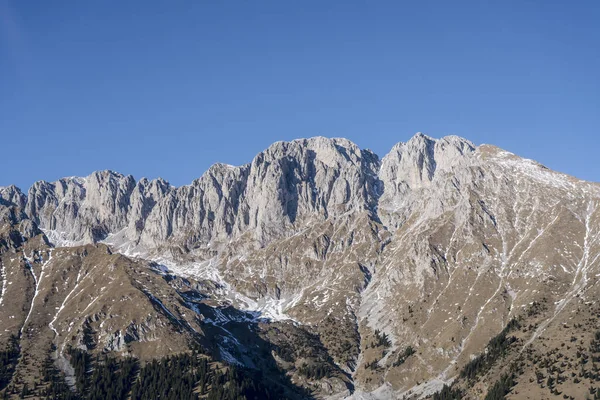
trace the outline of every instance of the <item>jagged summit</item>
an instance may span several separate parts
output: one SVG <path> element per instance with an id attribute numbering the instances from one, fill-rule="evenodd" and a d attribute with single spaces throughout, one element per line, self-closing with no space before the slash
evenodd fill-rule
<path id="1" fill-rule="evenodd" d="M 330 138 L 322 136 L 314 136 L 316 137 L 294 139 L 290 141 L 279 141 L 274 143 L 262 152 L 258 154 L 255 158 L 261 158 L 265 153 L 274 155 L 279 154 L 287 154 L 287 152 L 292 152 L 296 149 L 317 150 L 325 155 L 325 151 L 334 149 L 345 153 L 349 150 L 353 155 L 364 151 L 373 157 L 382 158 L 368 149 L 361 149 L 353 142 L 345 138 Z M 88 176 L 84 177 L 74 176 L 64 177 L 52 182 L 42 180 L 34 182 L 33 186 L 41 186 L 51 184 L 64 184 L 68 182 L 74 182 L 78 184 L 84 184 L 89 179 L 101 180 L 114 179 L 133 179 L 131 175 L 126 176 L 118 172 L 108 169 L 95 171 Z M 440 139 L 435 139 L 423 133 L 418 132 L 406 142 L 399 142 L 391 148 L 390 153 L 395 151 L 400 147 L 405 146 L 411 142 L 416 147 L 423 146 L 415 143 L 445 141 L 451 143 L 465 143 L 474 148 L 476 146 L 466 139 L 453 135 L 444 137 Z M 236 166 L 219 162 L 212 165 L 203 175 L 222 169 L 228 169 L 243 168 L 253 162 L 251 160 L 249 163 Z M 157 180 L 162 184 L 169 184 L 167 180 L 160 178 L 151 180 L 147 178 L 140 178 L 140 180 L 151 182 Z M 13 184 L 8 187 L 17 188 Z"/>
<path id="2" fill-rule="evenodd" d="M 472 142 L 455 135 L 434 139 L 422 133 L 418 133 L 406 142 L 399 142 L 382 158 L 346 139 L 318 137 L 275 143 L 257 155 L 250 163 L 238 167 L 216 163 L 191 184 L 178 188 L 161 179 L 135 181 L 133 177 L 108 170 L 95 172 L 84 178 L 64 178 L 52 183 L 41 181 L 31 187 L 26 197 L 21 195 L 16 202 L 25 208 L 27 215 L 53 238 L 56 243 L 79 243 L 94 242 L 119 233 L 119 242 L 145 250 L 154 248 L 167 242 L 188 247 L 204 247 L 214 240 L 221 242 L 249 234 L 262 245 L 286 232 L 290 234 L 309 221 L 320 221 L 349 212 L 368 211 L 387 226 L 396 226 L 404 220 L 393 211 L 412 203 L 417 191 L 445 182 L 450 175 L 458 182 L 468 168 L 486 162 Z M 16 196 L 4 188 L 4 198 Z"/>
<path id="3" fill-rule="evenodd" d="M 2 199 L 9 202 L 9 203 L 13 203 L 17 205 L 21 208 L 25 206 L 26 202 L 26 197 L 19 188 L 14 185 L 10 185 L 6 187 L 0 187 L 0 199 Z"/>

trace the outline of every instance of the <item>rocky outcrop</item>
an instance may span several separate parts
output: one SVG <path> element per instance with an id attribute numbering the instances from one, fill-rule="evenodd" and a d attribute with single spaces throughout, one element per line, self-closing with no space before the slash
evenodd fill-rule
<path id="1" fill-rule="evenodd" d="M 382 160 L 379 176 L 383 190 L 379 203 L 379 216 L 389 228 L 397 228 L 405 221 L 412 211 L 414 203 L 428 196 L 425 192 L 434 190 L 440 185 L 456 184 L 458 177 L 456 173 L 458 169 L 474 162 L 475 145 L 468 140 L 455 136 L 449 136 L 436 140 L 419 132 L 406 143 L 398 143 L 392 149 Z M 440 197 L 439 201 L 446 201 L 444 197 Z"/>
<path id="2" fill-rule="evenodd" d="M 0 188 L 0 253 L 8 249 L 14 249 L 20 246 L 26 241 L 42 233 L 35 223 L 26 217 L 24 210 L 27 198 L 16 186 L 12 186 Z"/>
<path id="3" fill-rule="evenodd" d="M 109 171 L 101 171 L 92 174 L 86 178 L 65 178 L 53 183 L 43 181 L 37 182 L 29 189 L 26 210 L 27 215 L 43 229 L 52 232 L 51 238 L 61 243 L 84 242 L 93 242 L 103 239 L 110 233 L 119 231 L 127 226 L 131 195 L 135 187 L 135 182 L 132 176 L 125 176 Z"/>
<path id="4" fill-rule="evenodd" d="M 448 136 L 437 140 L 420 133 L 405 143 L 397 143 L 383 159 L 381 169 L 379 174 L 385 189 L 384 199 L 393 199 L 406 193 L 407 190 L 413 190 L 429 186 L 436 176 L 451 170 L 454 166 L 465 163 L 467 156 L 475 151 L 475 145 L 468 140 L 455 136 Z"/>
<path id="5" fill-rule="evenodd" d="M 20 208 L 24 208 L 27 201 L 27 197 L 22 193 L 20 189 L 13 185 L 6 187 L 0 187 L 0 201 L 5 205 L 10 204 Z"/>
<path id="6" fill-rule="evenodd" d="M 372 209 L 376 201 L 378 157 L 367 150 L 361 150 L 349 140 L 318 138 L 276 143 L 255 157 L 251 163 L 240 167 L 216 164 L 190 185 L 175 189 L 162 179 L 152 180 L 143 179 L 136 183 L 133 178 L 109 171 L 96 172 L 85 178 L 65 178 L 53 183 L 41 181 L 34 184 L 29 191 L 26 209 L 27 215 L 51 236 L 58 244 L 95 242 L 104 239 L 110 234 L 120 234 L 118 242 L 139 244 L 146 248 L 153 248 L 169 242 L 189 249 L 206 245 L 213 240 L 222 241 L 250 232 L 254 239 L 263 245 L 274 238 L 287 235 L 309 221 L 319 221 L 348 212 Z"/>

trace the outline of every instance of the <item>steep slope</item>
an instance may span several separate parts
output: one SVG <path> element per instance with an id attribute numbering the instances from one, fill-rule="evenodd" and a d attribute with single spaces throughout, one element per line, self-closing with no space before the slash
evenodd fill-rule
<path id="1" fill-rule="evenodd" d="M 373 200 L 371 193 L 378 161 L 376 156 L 367 151 L 363 152 L 354 144 L 344 139 L 313 138 L 311 139 L 276 143 L 255 157 L 251 164 L 238 167 L 216 164 L 189 186 L 174 188 L 161 179 L 150 181 L 143 179 L 138 183 L 131 177 L 108 171 L 96 172 L 86 178 L 65 178 L 53 183 L 37 182 L 29 191 L 26 211 L 28 216 L 57 243 L 87 242 L 105 239 L 109 235 L 116 235 L 121 243 L 135 245 L 147 250 L 171 244 L 186 249 L 207 249 L 208 243 L 226 240 L 249 233 L 252 239 L 261 245 L 311 221 L 320 221 L 349 212 L 366 209 Z"/>
<path id="2" fill-rule="evenodd" d="M 380 384 L 389 381 L 404 382 L 395 387 L 406 388 L 431 380 L 448 381 L 474 355 L 481 352 L 488 340 L 530 304 L 545 299 L 553 310 L 526 341 L 534 341 L 553 322 L 563 321 L 570 317 L 563 309 L 596 284 L 591 271 L 598 270 L 599 239 L 598 186 L 553 172 L 540 165 L 490 146 L 481 146 L 461 165 L 432 179 L 431 184 L 419 185 L 404 198 L 405 206 L 393 214 L 401 223 L 378 263 L 380 268 L 363 296 L 361 315 L 373 329 L 377 328 L 388 334 L 392 342 L 387 357 L 380 361 L 384 374 L 365 371 L 364 375 Z M 419 350 L 416 358 L 395 368 L 391 364 L 400 352 L 409 345 Z M 390 303 L 401 318 L 390 319 Z"/>
<path id="3" fill-rule="evenodd" d="M 287 398 L 311 398 L 311 393 L 324 394 L 349 390 L 352 386 L 348 377 L 335 365 L 314 334 L 288 323 L 270 323 L 257 315 L 236 310 L 223 298 L 222 287 L 211 282 L 180 278 L 167 273 L 164 267 L 152 262 L 132 259 L 111 251 L 106 245 L 98 244 L 53 248 L 44 235 L 16 204 L 5 201 L 0 209 L 5 218 L 0 226 L 0 266 L 2 270 L 2 291 L 0 299 L 0 318 L 2 329 L 0 333 L 0 388 L 6 396 L 28 393 L 36 395 L 52 394 L 66 399 L 65 391 L 86 398 L 78 383 L 84 379 L 77 360 L 121 359 L 133 357 L 140 362 L 142 370 L 149 361 L 200 350 L 203 359 L 222 361 L 230 365 L 250 366 L 266 373 L 252 379 L 264 389 Z M 67 382 L 62 386 L 47 377 L 53 373 L 48 364 L 49 359 Z M 305 365 L 318 366 L 327 372 L 324 376 L 313 377 Z M 215 370 L 208 375 L 213 384 L 212 393 L 222 364 L 211 364 Z M 275 360 L 275 354 L 283 355 L 279 366 Z M 103 367 L 95 361 L 96 369 L 103 371 Z"/>
<path id="4" fill-rule="evenodd" d="M 64 312 L 64 321 L 51 324 L 59 333 L 49 341 L 61 348 L 61 333 L 92 317 L 122 290 L 127 297 L 156 308 L 155 296 L 187 328 L 172 332 L 156 330 L 157 320 L 131 329 L 134 343 L 148 341 L 138 333 L 151 331 L 150 337 L 175 343 L 197 336 L 216 358 L 253 367 L 269 361 L 299 385 L 311 388 L 316 396 L 383 398 L 429 395 L 460 376 L 460 371 L 516 316 L 523 327 L 508 353 L 535 352 L 546 338 L 561 341 L 565 333 L 558 329 L 594 297 L 600 260 L 600 185 L 575 179 L 489 145 L 478 146 L 454 135 L 437 140 L 419 133 L 405 143 L 399 143 L 382 159 L 344 139 L 315 138 L 276 143 L 241 168 L 217 164 L 190 185 L 175 189 L 162 179 L 139 181 L 107 170 L 82 178 L 65 178 L 53 183 L 37 182 L 25 197 L 14 187 L 0 189 L 0 197 L 6 204 L 7 237 L 16 249 L 24 245 L 14 231 L 27 231 L 24 237 L 40 236 L 37 253 L 23 253 L 22 260 L 40 258 L 21 279 L 23 304 L 34 304 L 46 297 L 50 311 L 66 298 L 49 296 L 41 278 L 73 264 L 66 255 L 88 247 L 50 250 L 37 225 L 54 245 L 69 246 L 104 243 L 110 247 L 93 247 L 106 259 L 82 270 L 105 286 L 106 299 L 96 286 L 82 289 L 81 305 Z M 273 349 L 271 356 L 253 362 L 249 343 L 242 343 L 246 326 L 251 325 L 257 340 Z M 130 284 L 124 289 L 99 278 L 117 259 L 129 266 L 118 273 Z M 468 386 L 465 396 L 481 397 L 494 382 L 483 373 L 479 383 Z M 204 302 L 195 305 L 180 294 L 182 282 L 189 282 Z M 151 358 L 179 351 L 186 345 L 146 353 L 141 343 L 134 356 Z M 129 315 L 117 324 L 122 335 L 128 328 L 125 321 L 142 321 L 147 310 L 140 308 L 140 314 Z M 31 320 L 46 327 L 45 309 L 31 306 Z M 77 275 L 50 284 L 66 286 L 61 292 L 71 292 Z M 326 379 L 307 372 L 311 364 L 331 372 Z M 9 331 L 31 323 L 14 314 Z M 153 276 L 146 289 L 140 289 L 139 277 Z M 530 314 L 531 304 L 544 304 L 544 312 Z M 106 347 L 108 332 L 99 343 L 110 351 L 121 351 L 124 347 Z M 229 339 L 207 344 L 205 339 L 218 335 Z M 179 303 L 189 310 L 179 313 L 170 307 Z M 314 349 L 307 359 L 297 347 Z M 61 262 L 46 259 L 61 254 Z M 572 380 L 574 394 L 581 387 Z M 199 313 L 210 322 L 197 321 Z"/>

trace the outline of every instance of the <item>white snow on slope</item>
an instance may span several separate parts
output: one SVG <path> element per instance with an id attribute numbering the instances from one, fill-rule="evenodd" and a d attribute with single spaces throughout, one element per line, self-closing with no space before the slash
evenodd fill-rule
<path id="1" fill-rule="evenodd" d="M 197 280 L 206 279 L 214 282 L 221 286 L 220 294 L 224 300 L 228 300 L 232 305 L 240 310 L 255 314 L 260 318 L 267 319 L 273 321 L 294 320 L 285 313 L 286 309 L 291 307 L 299 301 L 301 294 L 288 298 L 277 299 L 269 298 L 259 299 L 255 300 L 237 291 L 230 285 L 225 280 L 218 269 L 218 260 L 215 258 L 203 262 L 182 264 L 178 263 L 167 257 L 163 256 L 155 259 L 154 261 L 167 267 L 168 271 L 183 277 L 192 277 Z"/>
<path id="2" fill-rule="evenodd" d="M 50 329 L 55 333 L 56 337 L 60 336 L 60 335 L 56 329 L 53 324 L 57 319 L 62 310 L 64 309 L 66 304 L 69 300 L 78 287 L 81 277 L 81 271 L 79 271 L 77 276 L 76 279 L 75 285 L 73 288 L 67 295 L 60 306 L 55 315 L 49 324 Z"/>
<path id="3" fill-rule="evenodd" d="M 0 260 L 1 273 L 2 279 L 2 286 L 0 296 L 0 306 L 3 304 L 5 292 L 6 292 L 8 278 L 6 273 L 6 269 L 2 261 Z"/>
<path id="4" fill-rule="evenodd" d="M 40 285 L 44 275 L 46 265 L 50 262 L 51 258 L 51 253 L 50 251 L 49 258 L 42 264 L 39 278 L 36 276 L 31 263 L 31 259 L 25 256 L 25 253 L 23 253 L 23 257 L 25 258 L 25 262 L 34 280 L 35 284 L 35 290 L 34 295 L 32 299 L 28 313 L 22 326 L 19 333 L 22 333 L 33 311 L 36 299 L 39 293 Z"/>

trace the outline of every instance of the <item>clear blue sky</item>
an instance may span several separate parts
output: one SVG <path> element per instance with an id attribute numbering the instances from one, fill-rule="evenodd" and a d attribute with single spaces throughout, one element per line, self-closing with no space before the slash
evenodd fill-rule
<path id="1" fill-rule="evenodd" d="M 600 10 L 600 1 L 470 1 L 262 1 L 204 0 L 182 1 L 40 1 L 0 0 L 0 146 L 2 166 L 0 185 L 15 183 L 26 190 L 36 179 L 54 180 L 62 176 L 86 175 L 95 170 L 111 169 L 140 178 L 161 176 L 176 185 L 188 184 L 215 162 L 243 164 L 274 141 L 321 135 L 348 138 L 383 155 L 398 141 L 405 141 L 419 130 L 436 137 L 454 133 L 479 143 L 492 143 L 556 169 L 590 180 L 600 181 Z"/>

